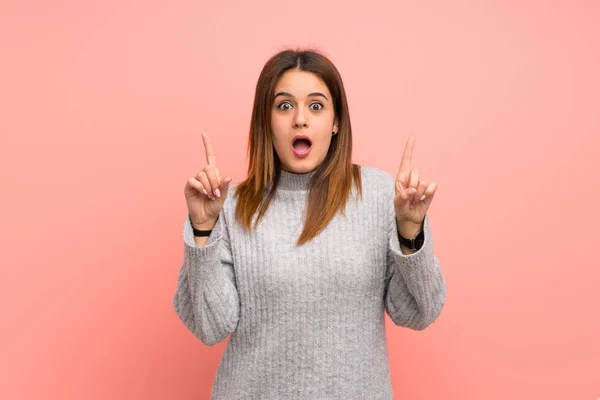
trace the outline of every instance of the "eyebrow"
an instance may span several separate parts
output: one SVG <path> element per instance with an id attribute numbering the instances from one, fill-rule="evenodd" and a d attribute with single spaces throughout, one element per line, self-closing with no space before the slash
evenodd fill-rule
<path id="1" fill-rule="evenodd" d="M 322 93 L 318 92 L 309 93 L 307 97 L 316 96 L 326 98 L 324 99 L 328 100 L 326 96 Z M 287 96 L 293 98 L 295 97 L 291 94 L 287 92 L 278 92 L 275 96 L 274 98 L 276 98 L 279 96 Z"/>

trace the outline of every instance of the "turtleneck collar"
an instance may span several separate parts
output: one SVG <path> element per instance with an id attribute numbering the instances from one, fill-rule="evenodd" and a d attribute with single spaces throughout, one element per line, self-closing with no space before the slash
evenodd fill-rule
<path id="1" fill-rule="evenodd" d="M 281 169 L 280 174 L 280 181 L 279 179 L 278 189 L 290 191 L 306 191 L 309 189 L 310 179 L 315 175 L 316 169 L 311 172 L 302 174 L 287 172 Z"/>

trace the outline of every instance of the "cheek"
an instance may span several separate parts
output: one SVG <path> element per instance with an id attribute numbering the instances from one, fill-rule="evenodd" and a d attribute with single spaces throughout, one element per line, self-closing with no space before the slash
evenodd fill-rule
<path id="1" fill-rule="evenodd" d="M 275 135 L 279 134 L 284 133 L 285 130 L 284 125 L 285 127 L 285 120 L 284 122 L 282 118 L 280 118 L 273 116 L 271 119 L 271 128 L 273 132 Z"/>
<path id="2" fill-rule="evenodd" d="M 284 145 L 287 139 L 286 138 L 287 136 L 282 124 L 278 123 L 274 120 L 272 120 L 271 125 L 272 132 L 273 138 L 273 143 L 275 147 L 279 149 L 280 148 Z"/>
<path id="3" fill-rule="evenodd" d="M 325 130 L 331 130 L 334 120 L 334 115 L 331 113 L 326 114 L 328 115 L 324 115 L 321 119 L 320 117 L 317 123 L 318 123 L 320 129 Z"/>
<path id="4" fill-rule="evenodd" d="M 319 121 L 318 125 L 314 127 L 318 132 L 320 137 L 326 137 L 330 136 L 333 130 L 333 120 L 326 119 L 322 119 L 324 120 Z"/>

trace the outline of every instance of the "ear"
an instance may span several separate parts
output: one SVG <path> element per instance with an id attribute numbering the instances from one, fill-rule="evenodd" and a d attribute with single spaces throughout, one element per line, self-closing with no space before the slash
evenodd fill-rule
<path id="1" fill-rule="evenodd" d="M 339 125 L 337 119 L 334 123 L 333 130 L 336 134 L 339 132 Z"/>

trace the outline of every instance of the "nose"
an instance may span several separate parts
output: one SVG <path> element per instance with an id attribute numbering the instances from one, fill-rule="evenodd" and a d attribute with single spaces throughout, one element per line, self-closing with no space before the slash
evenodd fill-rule
<path id="1" fill-rule="evenodd" d="M 294 127 L 297 128 L 301 127 L 305 127 L 307 126 L 307 122 L 306 117 L 303 111 L 302 111 L 299 106 L 298 110 L 295 115 L 294 120 Z"/>

